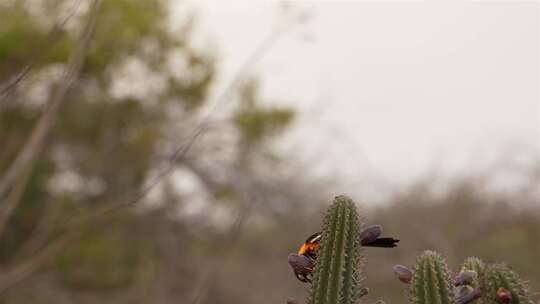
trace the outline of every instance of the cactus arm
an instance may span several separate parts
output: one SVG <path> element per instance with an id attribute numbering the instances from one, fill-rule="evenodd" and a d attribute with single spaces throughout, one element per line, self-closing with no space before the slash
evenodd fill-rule
<path id="1" fill-rule="evenodd" d="M 476 257 L 468 257 L 464 262 L 461 269 L 463 271 L 467 270 L 476 272 L 477 274 L 477 279 L 472 282 L 471 286 L 476 288 L 477 286 L 478 288 L 483 277 L 485 269 L 485 266 L 484 262 L 480 259 Z"/>
<path id="2" fill-rule="evenodd" d="M 348 209 L 342 206 L 340 216 L 338 219 L 338 226 L 336 238 L 334 242 L 333 255 L 330 281 L 328 295 L 329 299 L 328 303 L 340 303 L 339 299 L 342 286 L 345 276 L 341 274 L 344 272 L 345 254 L 344 246 L 345 242 L 345 238 L 349 236 L 347 236 L 348 229 L 346 229 L 348 222 L 349 215 L 348 214 Z"/>
<path id="3" fill-rule="evenodd" d="M 450 278 L 450 273 L 446 265 L 446 264 L 441 256 L 437 256 L 434 262 L 435 270 L 436 277 L 438 285 L 438 290 L 440 295 L 441 303 L 445 304 L 449 304 L 453 303 L 454 297 L 451 276 Z"/>
<path id="4" fill-rule="evenodd" d="M 411 284 L 410 302 L 414 304 L 422 303 L 426 303 L 425 296 L 425 292 L 423 283 L 425 279 L 425 271 L 424 260 L 418 259 L 414 269 L 414 273 Z"/>
<path id="5" fill-rule="evenodd" d="M 524 282 L 520 279 L 518 275 L 507 266 L 503 264 L 496 264 L 488 267 L 485 271 L 483 283 L 484 294 L 483 301 L 488 304 L 500 304 L 500 299 L 497 299 L 497 294 L 500 288 L 504 288 L 510 292 L 512 297 L 512 304 L 533 304 L 532 297 Z"/>
<path id="6" fill-rule="evenodd" d="M 468 257 L 464 262 L 462 266 L 462 270 L 468 270 L 475 271 L 478 275 L 479 279 L 482 276 L 485 268 L 485 263 L 484 265 L 483 261 L 476 257 Z"/>
<path id="7" fill-rule="evenodd" d="M 472 295 L 461 297 L 461 299 L 471 299 L 466 303 L 475 304 L 482 304 L 484 303 L 479 295 L 481 294 L 480 286 L 484 275 L 485 267 L 486 267 L 483 261 L 476 257 L 468 257 L 463 263 L 460 272 L 456 278 L 454 285 L 469 289 L 467 287 L 473 288 L 474 292 L 474 296 Z M 458 287 L 456 287 L 457 290 L 463 290 Z"/>
<path id="8" fill-rule="evenodd" d="M 360 223 L 356 209 L 352 200 L 344 196 L 337 196 L 326 215 L 323 225 L 320 254 L 316 261 L 313 282 L 308 303 L 313 304 L 354 304 L 361 294 L 362 287 L 359 285 L 360 263 L 360 243 L 358 237 L 360 230 Z"/>
<path id="9" fill-rule="evenodd" d="M 435 252 L 431 251 L 425 251 L 417 260 L 414 273 L 411 284 L 411 296 L 410 300 L 412 304 L 449 304 L 454 303 L 454 298 L 451 279 L 448 268 L 443 258 Z"/>
<path id="10" fill-rule="evenodd" d="M 328 282 L 330 274 L 330 267 L 332 258 L 333 240 L 335 239 L 337 227 L 337 219 L 339 215 L 339 206 L 332 205 L 328 211 L 323 223 L 323 228 L 321 242 L 324 246 L 321 247 L 321 251 L 317 261 L 314 273 L 313 280 L 312 294 L 311 295 L 310 303 L 316 304 L 325 302 L 327 289 L 324 283 Z M 315 288 L 316 286 L 320 288 Z"/>
<path id="11" fill-rule="evenodd" d="M 353 237 L 348 237 L 346 247 L 345 249 L 346 253 L 350 258 L 346 260 L 344 277 L 343 298 L 344 302 L 350 302 L 354 303 L 362 296 L 361 291 L 356 289 L 355 286 L 358 286 L 361 279 L 360 277 L 360 273 L 357 267 L 361 265 L 360 244 L 359 238 Z M 354 236 L 359 234 L 359 229 L 360 225 L 356 209 L 353 208 L 349 218 L 350 222 L 348 236 Z"/>
<path id="12" fill-rule="evenodd" d="M 440 299 L 437 293 L 438 289 L 436 279 L 434 273 L 434 266 L 431 259 L 427 259 L 423 262 L 426 264 L 425 269 L 426 275 L 426 279 L 424 282 L 424 288 L 426 296 L 427 303 L 432 304 L 442 304 Z"/>

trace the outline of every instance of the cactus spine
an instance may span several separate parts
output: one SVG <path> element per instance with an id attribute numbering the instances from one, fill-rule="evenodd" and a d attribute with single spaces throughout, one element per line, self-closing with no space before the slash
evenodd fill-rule
<path id="1" fill-rule="evenodd" d="M 461 271 L 467 271 L 465 270 L 473 271 L 477 273 L 477 279 L 473 281 L 472 287 L 479 287 L 479 281 L 482 280 L 483 274 L 484 276 L 485 265 L 483 261 L 476 257 L 470 257 L 466 259 L 465 260 L 462 266 Z"/>
<path id="2" fill-rule="evenodd" d="M 326 214 L 323 225 L 320 254 L 316 261 L 312 286 L 308 303 L 313 304 L 354 304 L 365 293 L 365 289 L 360 286 L 361 273 L 360 269 L 361 263 L 361 257 L 360 253 L 361 245 L 358 236 L 361 229 L 361 225 L 357 211 L 355 206 L 351 199 L 345 196 L 337 196 Z"/>
<path id="3" fill-rule="evenodd" d="M 483 278 L 483 303 L 490 304 L 498 304 L 505 303 L 505 300 L 500 297 L 501 290 L 512 293 L 508 301 L 513 304 L 532 304 L 533 302 L 530 293 L 526 287 L 525 284 L 514 271 L 504 264 L 496 264 L 494 265 L 490 265 L 485 271 Z"/>
<path id="4" fill-rule="evenodd" d="M 469 257 L 463 262 L 462 269 L 465 270 L 471 270 L 477 272 L 480 277 L 484 270 L 485 266 L 484 262 L 478 258 L 476 257 Z"/>
<path id="5" fill-rule="evenodd" d="M 468 257 L 463 263 L 460 272 L 456 277 L 454 282 L 456 286 L 454 290 L 456 295 L 456 302 L 459 304 L 463 303 L 480 304 L 484 304 L 480 298 L 481 292 L 480 288 L 485 268 L 483 261 L 476 257 Z"/>
<path id="6" fill-rule="evenodd" d="M 452 284 L 448 268 L 443 258 L 435 252 L 431 251 L 425 251 L 417 260 L 414 270 L 414 274 L 411 283 L 411 295 L 410 302 L 413 304 L 450 304 L 454 302 L 454 298 Z"/>

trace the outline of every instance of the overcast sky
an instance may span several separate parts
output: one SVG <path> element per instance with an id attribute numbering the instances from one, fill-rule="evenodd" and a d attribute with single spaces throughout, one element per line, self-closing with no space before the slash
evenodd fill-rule
<path id="1" fill-rule="evenodd" d="M 291 12 L 306 12 L 311 16 L 308 22 L 288 31 L 253 69 L 262 79 L 262 94 L 266 99 L 296 107 L 300 114 L 295 130 L 290 137 L 291 144 L 306 162 L 315 160 L 343 176 L 355 178 L 361 183 L 361 177 L 392 182 L 410 180 L 435 167 L 458 174 L 506 155 L 520 155 L 540 148 L 539 116 L 539 10 L 537 1 L 394 1 L 334 1 L 330 2 L 292 1 Z M 189 4 L 197 13 L 198 36 L 216 45 L 221 64 L 219 83 L 226 83 L 262 40 L 286 18 L 278 13 L 279 3 L 270 1 L 197 1 Z"/>

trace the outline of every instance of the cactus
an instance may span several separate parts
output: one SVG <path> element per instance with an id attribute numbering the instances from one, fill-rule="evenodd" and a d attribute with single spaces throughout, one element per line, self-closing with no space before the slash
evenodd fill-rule
<path id="1" fill-rule="evenodd" d="M 316 261 L 313 278 L 308 304 L 350 304 L 357 303 L 358 299 L 365 294 L 367 289 L 361 287 L 360 283 L 361 277 L 361 252 L 360 254 L 361 245 L 358 236 L 361 230 L 361 225 L 357 211 L 355 206 L 351 199 L 345 196 L 337 196 L 327 212 L 323 224 L 320 254 Z"/>
<path id="2" fill-rule="evenodd" d="M 468 258 L 464 261 L 459 274 L 455 277 L 453 287 L 448 269 L 442 257 L 434 251 L 426 251 L 418 258 L 410 284 L 411 304 L 473 304 L 533 304 L 531 295 L 524 283 L 517 274 L 504 264 L 498 264 L 486 266 L 480 259 L 473 257 Z M 396 265 L 393 270 L 402 282 L 408 283 L 408 269 L 404 266 Z"/>
<path id="3" fill-rule="evenodd" d="M 433 251 L 425 251 L 417 260 L 414 270 L 414 274 L 411 283 L 410 290 L 411 294 L 410 301 L 413 304 L 449 304 L 454 303 L 454 294 L 449 270 L 443 258 L 437 253 Z"/>
<path id="4" fill-rule="evenodd" d="M 485 268 L 483 261 L 476 257 L 468 257 L 463 263 L 460 272 L 456 277 L 454 282 L 455 286 L 456 300 L 459 304 L 465 303 L 478 304 L 484 304 L 481 298 L 481 292 L 480 288 Z"/>
<path id="5" fill-rule="evenodd" d="M 502 304 L 506 303 L 519 304 L 531 304 L 533 303 L 531 295 L 524 283 L 514 271 L 504 264 L 497 264 L 488 266 L 484 273 L 482 283 L 483 296 L 482 299 L 483 303 L 490 304 Z"/>
<path id="6" fill-rule="evenodd" d="M 479 282 L 482 280 L 485 268 L 485 266 L 484 262 L 480 259 L 476 257 L 470 257 L 466 259 L 465 260 L 462 266 L 461 271 L 472 271 L 476 272 L 477 276 L 476 280 L 473 280 L 473 281 L 471 285 L 473 287 L 479 287 Z"/>

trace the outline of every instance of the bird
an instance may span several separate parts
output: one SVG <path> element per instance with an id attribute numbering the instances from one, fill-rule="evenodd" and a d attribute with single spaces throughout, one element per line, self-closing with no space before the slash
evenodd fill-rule
<path id="1" fill-rule="evenodd" d="M 296 253 L 289 254 L 288 261 L 292 268 L 296 278 L 302 282 L 307 283 L 311 282 L 312 275 L 316 260 L 318 256 L 321 246 L 322 232 L 318 232 L 309 236 Z M 382 233 L 382 225 L 371 225 L 362 231 L 359 235 L 359 239 L 362 246 L 367 247 L 392 248 L 397 246 L 399 240 L 392 237 L 379 237 Z"/>

